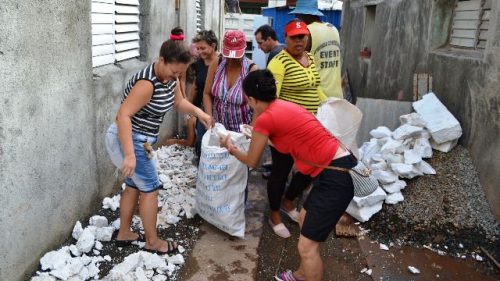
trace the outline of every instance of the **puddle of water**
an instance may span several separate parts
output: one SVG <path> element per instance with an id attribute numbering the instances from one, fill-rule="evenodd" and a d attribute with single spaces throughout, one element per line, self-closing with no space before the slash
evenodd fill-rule
<path id="1" fill-rule="evenodd" d="M 360 239 L 359 242 L 363 252 L 366 256 L 368 267 L 373 270 L 372 275 L 373 280 L 442 280 L 465 281 L 493 281 L 500 280 L 500 272 L 490 273 L 495 275 L 491 276 L 486 275 L 487 269 L 485 265 L 480 262 L 471 259 L 470 257 L 466 260 L 445 255 L 441 256 L 434 252 L 426 249 L 418 249 L 406 246 L 402 247 L 392 247 L 387 251 L 381 250 L 378 243 L 374 243 L 365 237 Z M 420 270 L 420 274 L 413 274 L 408 270 L 408 266 L 413 266 Z"/>

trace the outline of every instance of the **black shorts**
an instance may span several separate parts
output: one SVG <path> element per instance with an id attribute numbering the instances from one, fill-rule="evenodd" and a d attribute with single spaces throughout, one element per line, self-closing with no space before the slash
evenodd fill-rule
<path id="1" fill-rule="evenodd" d="M 328 169 L 324 169 L 313 182 L 313 187 L 309 195 L 304 204 L 304 207 L 307 212 L 303 224 L 301 231 L 302 235 L 311 240 L 318 242 L 324 242 L 337 223 L 340 218 L 347 208 L 354 195 L 352 178 L 348 172 L 337 171 Z M 355 158 L 350 155 L 333 160 L 329 165 L 344 168 L 353 168 L 357 163 Z"/>

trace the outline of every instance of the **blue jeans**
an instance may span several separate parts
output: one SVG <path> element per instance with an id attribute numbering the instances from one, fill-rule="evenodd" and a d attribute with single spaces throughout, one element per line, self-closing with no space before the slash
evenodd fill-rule
<path id="1" fill-rule="evenodd" d="M 136 159 L 136 168 L 133 176 L 125 178 L 125 184 L 130 187 L 138 189 L 139 191 L 147 193 L 155 191 L 163 187 L 159 179 L 156 164 L 156 158 L 149 159 L 144 149 L 143 145 L 147 142 L 152 145 L 157 142 L 157 137 L 146 136 L 136 132 L 132 132 L 133 145 Z M 124 155 L 118 136 L 118 130 L 117 126 L 114 122 L 107 130 L 105 142 L 107 151 L 113 163 L 117 168 L 121 169 L 124 161 Z"/>

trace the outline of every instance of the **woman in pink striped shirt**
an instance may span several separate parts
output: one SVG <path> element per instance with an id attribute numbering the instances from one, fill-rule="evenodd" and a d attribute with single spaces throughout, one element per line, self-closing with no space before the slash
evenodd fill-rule
<path id="1" fill-rule="evenodd" d="M 223 43 L 222 58 L 216 61 L 209 66 L 203 97 L 203 103 L 205 112 L 213 117 L 214 121 L 223 124 L 227 130 L 240 132 L 239 124 L 250 124 L 252 121 L 252 111 L 248 104 L 247 99 L 242 90 L 242 82 L 249 72 L 256 70 L 258 67 L 249 59 L 244 56 L 246 47 L 245 35 L 242 31 L 236 30 L 230 30 L 225 33 Z"/>

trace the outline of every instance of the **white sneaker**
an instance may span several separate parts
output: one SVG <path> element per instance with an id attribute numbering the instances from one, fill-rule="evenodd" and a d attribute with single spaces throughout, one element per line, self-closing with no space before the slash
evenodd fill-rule
<path id="1" fill-rule="evenodd" d="M 298 223 L 299 221 L 299 213 L 296 208 L 290 211 L 285 210 L 287 209 L 281 208 L 280 207 L 280 211 L 287 215 L 290 219 Z"/>

